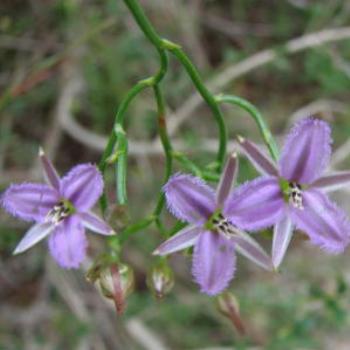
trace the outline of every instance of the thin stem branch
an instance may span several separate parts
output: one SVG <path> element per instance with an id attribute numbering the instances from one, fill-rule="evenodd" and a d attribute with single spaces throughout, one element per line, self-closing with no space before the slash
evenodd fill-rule
<path id="1" fill-rule="evenodd" d="M 276 162 L 278 159 L 278 148 L 270 130 L 267 125 L 264 119 L 259 111 L 253 104 L 246 100 L 237 96 L 229 95 L 225 95 L 221 94 L 216 96 L 216 101 L 220 103 L 227 103 L 238 106 L 249 113 L 249 115 L 253 118 L 257 125 L 263 139 L 268 148 L 272 157 Z"/>
<path id="2" fill-rule="evenodd" d="M 154 85 L 154 93 L 156 98 L 157 104 L 158 113 L 157 117 L 158 121 L 158 130 L 163 148 L 165 155 L 166 167 L 164 179 L 163 183 L 166 183 L 170 176 L 172 171 L 173 158 L 172 155 L 172 147 L 170 139 L 169 139 L 166 126 L 165 109 L 164 99 L 162 93 L 158 84 Z M 158 200 L 156 208 L 153 214 L 158 217 L 160 214 L 164 205 L 165 199 L 163 191 L 161 191 Z M 159 225 L 160 227 L 160 222 L 158 221 Z"/>
<path id="3" fill-rule="evenodd" d="M 206 102 L 210 108 L 217 123 L 219 130 L 219 147 L 217 156 L 217 160 L 219 164 L 219 170 L 221 170 L 225 159 L 226 154 L 227 140 L 228 137 L 225 122 L 218 103 L 215 98 L 206 87 L 196 68 L 188 57 L 184 52 L 179 45 L 173 43 L 167 40 L 163 40 L 164 47 L 168 50 L 179 60 L 186 70 L 191 79 L 198 91 Z"/>

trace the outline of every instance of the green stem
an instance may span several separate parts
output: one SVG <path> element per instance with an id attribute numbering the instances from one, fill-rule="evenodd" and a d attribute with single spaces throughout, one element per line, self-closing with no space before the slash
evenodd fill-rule
<path id="1" fill-rule="evenodd" d="M 193 162 L 180 152 L 174 152 L 176 151 L 172 152 L 172 156 L 186 169 L 190 171 L 194 174 L 199 177 L 203 177 L 202 170 Z"/>
<path id="2" fill-rule="evenodd" d="M 107 159 L 109 158 L 113 151 L 117 140 L 117 136 L 115 131 L 116 125 L 123 125 L 124 115 L 129 105 L 134 98 L 142 91 L 146 88 L 153 85 L 152 84 L 153 77 L 139 81 L 132 89 L 131 88 L 125 97 L 122 101 L 118 108 L 115 119 L 115 125 L 111 134 L 108 140 L 107 145 L 104 151 L 100 162 L 99 167 L 102 173 L 104 173 L 107 165 Z"/>
<path id="3" fill-rule="evenodd" d="M 124 0 L 125 3 L 131 12 L 133 14 L 134 18 L 146 36 L 151 42 L 152 44 L 158 48 L 161 48 L 162 44 L 162 40 L 159 36 L 151 23 L 146 16 L 142 8 L 138 2 L 137 0 Z"/>
<path id="4" fill-rule="evenodd" d="M 124 243 L 128 238 L 130 235 L 146 228 L 152 224 L 156 219 L 154 216 L 150 216 L 143 219 L 139 221 L 134 224 L 129 226 L 122 231 L 118 234 L 120 244 Z"/>
<path id="5" fill-rule="evenodd" d="M 163 44 L 165 48 L 171 52 L 181 63 L 185 68 L 197 89 L 210 108 L 217 123 L 219 131 L 219 148 L 217 158 L 219 165 L 219 170 L 221 170 L 225 160 L 227 143 L 227 139 L 228 137 L 225 122 L 218 103 L 215 98 L 206 87 L 198 71 L 191 61 L 181 48 L 180 46 L 171 42 L 167 40 L 163 40 Z"/>
<path id="6" fill-rule="evenodd" d="M 117 151 L 118 156 L 116 164 L 116 171 L 117 175 L 116 177 L 117 181 L 116 185 L 117 195 L 118 201 L 120 205 L 125 205 L 127 201 L 126 179 L 127 173 L 127 159 L 128 143 L 126 135 L 121 125 L 117 124 L 115 131 L 116 136 L 118 141 L 117 144 L 117 148 L 116 153 Z"/>
<path id="7" fill-rule="evenodd" d="M 171 174 L 172 170 L 173 159 L 172 154 L 172 146 L 168 135 L 166 126 L 165 109 L 164 99 L 162 93 L 158 84 L 153 87 L 157 103 L 158 115 L 158 130 L 165 155 L 166 167 L 164 179 L 163 183 L 165 184 L 169 178 Z M 163 191 L 161 191 L 158 199 L 155 211 L 154 210 L 154 215 L 158 217 L 160 214 L 164 205 L 165 199 Z M 161 223 L 157 221 L 159 228 L 161 228 Z"/>
<path id="8" fill-rule="evenodd" d="M 206 87 L 196 68 L 188 57 L 183 51 L 180 46 L 169 41 L 161 38 L 156 31 L 146 16 L 142 8 L 137 0 L 124 0 L 124 1 L 132 13 L 135 19 L 146 36 L 154 45 L 160 53 L 166 50 L 172 53 L 181 63 L 184 66 L 192 81 L 203 98 L 207 103 L 211 109 L 218 125 L 220 142 L 217 157 L 219 165 L 219 171 L 223 167 L 226 154 L 227 138 L 227 133 L 223 117 L 218 104 L 213 96 Z"/>
<path id="9" fill-rule="evenodd" d="M 270 130 L 264 120 L 264 119 L 258 109 L 252 104 L 248 101 L 244 99 L 237 96 L 220 94 L 222 95 L 216 96 L 216 101 L 219 103 L 223 102 L 238 106 L 249 113 L 256 123 L 258 127 L 264 141 L 267 146 L 272 157 L 276 162 L 279 156 L 278 155 L 278 148 Z"/>
<path id="10" fill-rule="evenodd" d="M 117 141 L 117 136 L 116 129 L 121 128 L 122 131 L 124 129 L 122 127 L 124 119 L 124 115 L 129 105 L 134 98 L 142 91 L 146 88 L 150 86 L 151 82 L 154 78 L 154 77 L 142 80 L 135 85 L 132 89 L 130 89 L 126 96 L 121 103 L 117 111 L 115 119 L 115 124 L 112 132 L 108 140 L 107 145 L 104 151 L 101 159 L 98 166 L 103 176 L 106 170 L 109 158 L 115 149 L 115 145 Z M 119 183 L 123 184 L 123 188 L 120 194 L 124 205 L 127 201 L 127 194 L 125 190 L 126 186 L 126 179 L 127 157 L 127 141 L 125 136 L 124 146 L 125 150 L 121 158 L 118 156 L 115 160 L 122 159 L 120 166 L 118 161 L 117 169 L 117 185 L 118 187 Z M 106 210 L 107 206 L 107 197 L 105 191 L 100 200 L 100 204 L 103 214 Z M 118 198 L 119 201 L 119 190 L 117 187 Z"/>

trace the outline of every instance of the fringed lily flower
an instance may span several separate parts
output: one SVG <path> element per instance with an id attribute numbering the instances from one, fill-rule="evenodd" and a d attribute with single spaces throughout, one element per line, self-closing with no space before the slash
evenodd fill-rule
<path id="1" fill-rule="evenodd" d="M 272 248 L 272 258 L 275 268 L 279 266 L 282 261 L 290 241 L 294 226 L 303 231 L 309 236 L 311 243 L 320 247 L 330 253 L 341 253 L 349 242 L 350 225 L 344 212 L 333 203 L 325 193 L 350 183 L 350 171 L 341 172 L 323 176 L 325 169 L 329 163 L 331 152 L 331 131 L 329 125 L 324 121 L 313 118 L 306 118 L 297 123 L 292 129 L 287 138 L 277 167 L 254 143 L 240 137 L 238 140 L 243 151 L 256 167 L 264 176 L 242 185 L 231 197 L 229 213 L 233 213 L 236 224 L 246 229 L 256 230 L 265 227 L 274 225 L 274 234 Z"/>
<path id="2" fill-rule="evenodd" d="M 111 227 L 105 222 L 90 211 L 102 193 L 103 187 L 102 177 L 95 165 L 87 164 L 82 164 L 75 167 L 65 176 L 61 180 L 50 161 L 44 154 L 41 149 L 39 154 L 47 184 L 26 183 L 11 185 L 2 196 L 2 205 L 11 214 L 23 220 L 35 222 L 15 249 L 14 254 L 22 253 L 49 235 L 49 247 L 51 254 L 60 266 L 64 268 L 77 268 L 84 259 L 86 254 L 87 242 L 85 235 L 85 227 L 95 232 L 104 235 L 110 235 L 114 233 Z"/>
<path id="3" fill-rule="evenodd" d="M 160 255 L 166 255 L 189 247 L 194 246 L 192 273 L 202 292 L 212 295 L 218 294 L 227 287 L 234 274 L 235 268 L 235 249 L 239 252 L 265 269 L 272 269 L 272 263 L 269 257 L 259 245 L 247 234 L 238 229 L 231 220 L 232 213 L 226 211 L 230 206 L 229 197 L 233 181 L 236 176 L 238 164 L 236 154 L 233 154 L 228 160 L 216 193 L 199 178 L 183 174 L 177 174 L 170 178 L 164 189 L 169 210 L 180 220 L 188 222 L 190 225 L 179 232 L 161 245 L 153 254 Z"/>

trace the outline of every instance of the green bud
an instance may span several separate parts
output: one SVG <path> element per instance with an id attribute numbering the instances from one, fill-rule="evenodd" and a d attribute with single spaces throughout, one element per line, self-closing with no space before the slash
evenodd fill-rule
<path id="1" fill-rule="evenodd" d="M 237 299 L 233 293 L 227 291 L 217 296 L 217 307 L 219 312 L 230 320 L 240 335 L 244 335 L 246 332 L 244 325 L 240 316 L 239 303 Z"/>
<path id="2" fill-rule="evenodd" d="M 174 285 L 174 275 L 172 270 L 166 261 L 162 259 L 155 263 L 149 272 L 147 278 L 147 285 L 148 287 L 158 299 L 160 299 L 171 291 Z"/>
<path id="3" fill-rule="evenodd" d="M 126 303 L 126 298 L 130 295 L 134 288 L 134 273 L 129 265 L 117 262 L 109 262 L 110 259 L 105 259 L 101 258 L 90 268 L 86 276 L 88 281 L 95 284 L 101 292 L 103 296 L 114 301 L 117 313 L 122 314 L 125 309 Z"/>

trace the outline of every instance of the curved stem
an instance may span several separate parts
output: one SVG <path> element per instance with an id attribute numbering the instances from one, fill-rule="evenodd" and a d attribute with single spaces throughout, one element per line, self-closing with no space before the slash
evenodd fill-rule
<path id="1" fill-rule="evenodd" d="M 149 226 L 154 222 L 156 218 L 154 216 L 150 216 L 143 219 L 129 226 L 122 231 L 118 234 L 120 244 L 121 244 L 127 240 L 130 235 L 148 227 Z"/>
<path id="2" fill-rule="evenodd" d="M 113 130 L 108 140 L 107 145 L 103 153 L 99 166 L 100 171 L 104 174 L 108 163 L 108 159 L 112 154 L 119 136 L 115 133 L 118 125 L 122 129 L 125 117 L 125 113 L 129 105 L 136 96 L 145 89 L 157 85 L 162 80 L 167 70 L 168 60 L 165 52 L 159 49 L 160 61 L 160 66 L 159 70 L 155 75 L 140 81 L 131 89 L 129 91 L 118 108 L 115 118 L 115 122 Z M 121 184 L 125 187 L 122 191 L 126 188 L 127 149 L 126 146 L 121 158 L 123 165 L 118 166 L 117 177 L 117 185 Z M 122 199 L 124 205 L 127 201 L 127 194 L 126 190 L 122 195 L 117 188 L 118 200 Z M 105 211 L 107 202 L 105 192 L 100 201 L 101 207 L 103 212 Z M 126 143 L 127 145 L 127 140 L 125 136 Z"/>
<path id="3" fill-rule="evenodd" d="M 276 162 L 278 159 L 278 148 L 270 130 L 264 120 L 264 119 L 258 109 L 252 104 L 248 101 L 244 99 L 237 96 L 220 94 L 215 97 L 216 101 L 220 103 L 222 102 L 227 103 L 238 106 L 249 113 L 256 123 L 258 127 L 264 141 L 267 146 L 272 157 Z"/>
<path id="4" fill-rule="evenodd" d="M 172 171 L 173 158 L 172 155 L 172 146 L 168 135 L 166 126 L 165 109 L 164 99 L 162 93 L 158 84 L 153 87 L 157 103 L 158 115 L 158 130 L 165 155 L 166 167 L 164 179 L 163 183 L 166 183 L 170 176 Z M 154 215 L 158 217 L 159 216 L 164 205 L 165 199 L 164 194 L 161 190 L 158 200 L 155 211 L 154 210 Z M 156 222 L 160 224 L 157 226 L 161 226 L 161 223 L 158 221 Z"/>
<path id="5" fill-rule="evenodd" d="M 184 52 L 179 45 L 173 43 L 167 40 L 163 40 L 164 47 L 172 53 L 181 63 L 185 68 L 197 89 L 210 108 L 213 114 L 218 125 L 219 131 L 219 148 L 217 158 L 219 165 L 219 170 L 221 170 L 224 163 L 225 158 L 226 154 L 227 140 L 228 137 L 225 122 L 217 101 L 215 98 L 206 87 L 196 68 L 188 57 Z"/>

